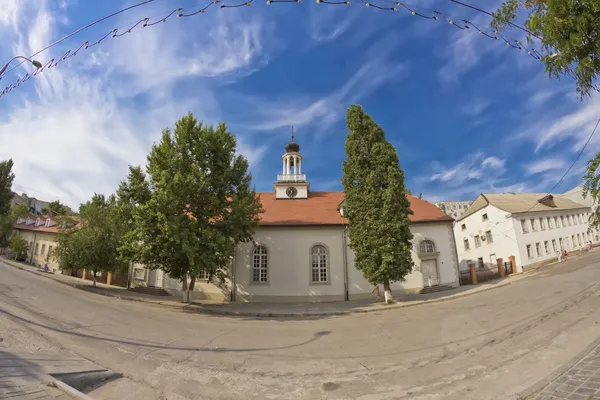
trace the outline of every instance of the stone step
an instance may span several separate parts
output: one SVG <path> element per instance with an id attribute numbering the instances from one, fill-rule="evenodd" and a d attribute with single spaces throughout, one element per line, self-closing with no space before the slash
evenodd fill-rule
<path id="1" fill-rule="evenodd" d="M 130 289 L 130 290 L 135 292 L 148 294 L 158 296 L 170 296 L 171 294 L 162 288 L 150 287 L 145 287 L 139 286 L 141 287 L 137 287 Z"/>
<path id="2" fill-rule="evenodd" d="M 451 286 L 443 285 L 433 285 L 435 286 L 428 287 L 424 287 L 420 292 L 420 294 L 434 293 L 437 292 L 453 289 L 452 288 Z"/>

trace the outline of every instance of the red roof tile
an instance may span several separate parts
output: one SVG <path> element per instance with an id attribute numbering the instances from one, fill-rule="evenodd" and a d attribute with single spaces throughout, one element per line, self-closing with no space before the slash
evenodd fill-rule
<path id="1" fill-rule="evenodd" d="M 262 203 L 264 212 L 261 216 L 260 226 L 323 225 L 338 225 L 347 224 L 347 219 L 341 217 L 338 208 L 344 199 L 344 192 L 309 192 L 308 199 L 275 199 L 275 192 L 264 192 L 258 194 Z M 415 223 L 424 222 L 452 222 L 452 218 L 430 203 L 412 196 L 408 196 L 414 214 L 409 216 L 410 221 Z"/>

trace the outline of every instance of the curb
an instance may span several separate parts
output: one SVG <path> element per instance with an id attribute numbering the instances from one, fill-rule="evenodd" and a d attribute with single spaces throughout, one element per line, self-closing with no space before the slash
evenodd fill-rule
<path id="1" fill-rule="evenodd" d="M 58 389 L 70 395 L 77 399 L 82 400 L 94 400 L 89 396 L 77 390 L 61 381 L 57 380 L 54 380 L 47 385 Z"/>
<path id="2" fill-rule="evenodd" d="M 399 303 L 374 309 L 364 309 L 326 312 L 328 313 L 302 312 L 275 313 L 245 312 L 202 308 L 200 304 L 175 303 L 171 302 L 163 302 L 137 298 L 116 296 L 111 294 L 98 292 L 92 289 L 62 280 L 41 272 L 29 270 L 4 260 L 0 260 L 5 264 L 24 271 L 51 279 L 56 282 L 81 290 L 98 295 L 124 300 L 161 305 L 172 307 L 195 312 L 200 314 L 224 316 L 265 318 L 284 317 L 310 317 L 314 318 L 332 316 L 340 316 L 356 314 L 363 314 L 424 305 L 448 301 L 470 296 L 511 285 L 515 282 L 509 282 L 492 285 L 484 289 L 470 292 L 466 292 L 442 298 L 428 300 L 412 303 Z M 518 274 L 520 276 L 529 275 L 537 270 L 532 270 L 531 272 Z"/>
<path id="3" fill-rule="evenodd" d="M 575 356 L 567 363 L 545 378 L 539 381 L 535 384 L 521 392 L 517 394 L 517 400 L 523 400 L 535 394 L 551 383 L 577 364 L 581 360 L 595 348 L 600 345 L 600 337 L 587 346 Z"/>

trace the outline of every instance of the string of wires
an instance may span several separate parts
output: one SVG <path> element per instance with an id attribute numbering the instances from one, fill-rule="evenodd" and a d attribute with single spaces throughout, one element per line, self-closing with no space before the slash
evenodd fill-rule
<path id="1" fill-rule="evenodd" d="M 57 67 L 60 63 L 79 54 L 80 51 L 89 49 L 105 42 L 109 37 L 113 39 L 119 38 L 131 33 L 132 31 L 154 26 L 166 22 L 174 17 L 181 18 L 191 17 L 196 15 L 203 14 L 211 7 L 228 8 L 237 8 L 251 5 L 254 0 L 250 0 L 228 5 L 221 0 L 213 0 L 201 8 L 192 10 L 188 12 L 182 8 L 178 8 L 174 9 L 153 17 L 145 17 L 118 28 L 114 28 L 94 40 L 87 40 L 77 47 L 69 49 L 57 58 L 52 58 L 35 71 L 26 73 L 25 75 L 4 88 L 0 93 L 0 97 L 3 97 L 22 84 L 34 77 L 38 76 L 46 70 Z M 42 50 L 35 54 L 41 54 Z M 10 69 L 17 68 L 18 65 Z M 45 49 L 50 48 L 48 45 Z"/>
<path id="2" fill-rule="evenodd" d="M 109 38 L 120 38 L 134 31 L 166 22 L 174 17 L 181 18 L 190 17 L 205 13 L 210 7 L 229 8 L 247 7 L 251 5 L 255 0 L 242 1 L 235 4 L 227 4 L 220 0 L 213 0 L 203 7 L 189 11 L 179 8 L 167 11 L 158 17 L 146 17 L 135 21 L 130 24 L 117 28 L 112 29 L 95 40 L 87 40 L 77 47 L 66 51 L 61 57 L 51 59 L 34 72 L 28 73 L 3 89 L 0 93 L 0 97 L 4 96 L 25 82 L 48 69 L 56 67 L 63 61 L 75 56 L 82 50 L 86 50 L 99 45 Z M 516 50 L 523 51 L 536 60 L 541 61 L 543 55 L 533 47 L 529 47 L 518 40 L 506 37 L 496 30 L 481 27 L 467 19 L 454 18 L 443 12 L 393 0 L 358 0 L 367 7 L 374 8 L 379 10 L 395 12 L 400 9 L 412 15 L 426 20 L 437 21 L 445 20 L 452 27 L 465 31 L 477 32 L 483 37 L 496 41 L 502 41 L 509 47 Z M 34 56 L 92 25 L 109 17 L 107 16 L 62 38 L 58 41 L 34 54 Z M 350 5 L 350 0 L 316 0 L 317 4 L 336 5 Z M 266 0 L 267 5 L 275 3 L 301 3 L 301 0 Z M 138 6 L 149 2 L 148 0 L 133 6 Z M 124 9 L 110 15 L 115 15 L 128 9 Z M 18 65 L 10 69 L 15 69 Z"/>

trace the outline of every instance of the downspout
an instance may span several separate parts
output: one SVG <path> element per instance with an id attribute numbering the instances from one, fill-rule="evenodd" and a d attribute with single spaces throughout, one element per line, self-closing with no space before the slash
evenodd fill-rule
<path id="1" fill-rule="evenodd" d="M 232 258 L 232 259 L 231 284 L 232 285 L 230 293 L 230 300 L 231 302 L 235 302 L 236 296 L 236 275 L 235 277 L 236 269 L 236 261 L 237 245 Z"/>
<path id="2" fill-rule="evenodd" d="M 345 301 L 349 301 L 349 292 L 348 285 L 349 287 L 348 272 L 347 248 L 347 232 L 348 226 L 346 225 L 342 233 L 343 254 L 344 274 L 344 283 Z"/>
<path id="3" fill-rule="evenodd" d="M 459 283 L 459 286 L 461 286 L 460 272 L 460 268 L 458 258 L 458 249 L 457 247 L 458 245 L 455 238 L 454 229 L 454 224 L 453 222 L 450 228 L 452 235 L 452 240 L 454 244 L 454 262 L 455 260 L 457 278 Z"/>
<path id="4" fill-rule="evenodd" d="M 30 259 L 29 260 L 29 264 L 32 264 L 33 254 L 34 256 L 35 247 L 37 240 L 37 234 L 38 233 L 34 232 L 34 237 L 31 249 Z"/>

